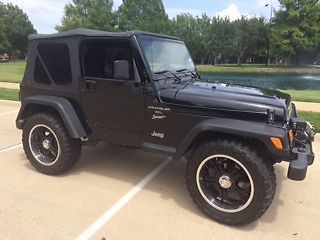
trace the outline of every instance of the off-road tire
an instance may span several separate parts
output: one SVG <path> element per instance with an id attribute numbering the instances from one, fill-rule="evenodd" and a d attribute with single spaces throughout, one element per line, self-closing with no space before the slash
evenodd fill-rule
<path id="1" fill-rule="evenodd" d="M 203 212 L 204 214 L 221 223 L 229 225 L 242 225 L 251 223 L 261 217 L 269 207 L 273 199 L 276 188 L 276 179 L 272 163 L 262 157 L 251 147 L 240 142 L 221 139 L 202 143 L 197 149 L 195 149 L 188 160 L 186 174 L 187 187 L 193 200 L 196 204 Z M 244 209 L 238 212 L 233 213 L 221 211 L 210 205 L 208 203 L 200 192 L 197 183 L 196 177 L 198 168 L 204 159 L 217 154 L 226 155 L 238 160 L 246 168 L 250 174 L 254 185 L 253 197 L 249 205 Z"/>
<path id="2" fill-rule="evenodd" d="M 53 114 L 47 113 L 40 113 L 34 115 L 24 124 L 22 137 L 23 147 L 26 155 L 31 164 L 40 172 L 49 175 L 57 175 L 65 172 L 75 165 L 79 158 L 81 153 L 81 143 L 80 139 L 71 138 L 66 129 L 63 123 L 59 117 Z M 36 159 L 33 154 L 30 148 L 29 140 L 29 136 L 32 129 L 40 125 L 50 128 L 56 137 L 58 143 L 60 147 L 58 156 L 54 162 L 54 164 L 49 166 L 43 164 Z"/>

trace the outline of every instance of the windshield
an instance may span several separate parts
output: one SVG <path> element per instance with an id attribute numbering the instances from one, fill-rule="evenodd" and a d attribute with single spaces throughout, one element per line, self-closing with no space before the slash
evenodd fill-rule
<path id="1" fill-rule="evenodd" d="M 157 73 L 167 71 L 174 72 L 183 69 L 187 69 L 191 71 L 195 71 L 195 66 L 191 57 L 184 43 L 180 41 L 177 41 L 168 39 L 146 36 L 142 36 L 138 39 L 140 40 L 140 45 L 142 49 L 144 55 L 153 73 Z"/>

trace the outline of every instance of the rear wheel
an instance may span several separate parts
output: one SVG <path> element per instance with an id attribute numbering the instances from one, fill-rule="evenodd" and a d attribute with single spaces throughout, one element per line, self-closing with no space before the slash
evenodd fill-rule
<path id="1" fill-rule="evenodd" d="M 24 150 L 28 159 L 35 168 L 39 171 L 46 174 L 53 175 L 59 174 L 64 172 L 71 168 L 78 160 L 81 152 L 81 140 L 71 138 L 60 119 L 56 115 L 45 113 L 39 113 L 28 119 L 23 129 L 23 136 L 22 138 Z"/>
<path id="2" fill-rule="evenodd" d="M 217 140 L 201 144 L 199 148 L 194 151 L 188 162 L 186 175 L 188 188 L 194 201 L 205 214 L 214 219 L 225 224 L 236 225 L 246 224 L 252 222 L 261 217 L 271 204 L 275 191 L 276 184 L 274 171 L 272 165 L 262 159 L 256 152 L 245 145 L 236 142 L 224 140 Z"/>

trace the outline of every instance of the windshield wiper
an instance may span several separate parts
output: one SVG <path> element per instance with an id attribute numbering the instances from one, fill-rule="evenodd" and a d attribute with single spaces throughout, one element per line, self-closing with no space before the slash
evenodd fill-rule
<path id="1" fill-rule="evenodd" d="M 199 78 L 199 76 L 189 69 L 185 68 L 183 69 L 182 69 L 175 71 L 179 73 L 184 72 L 189 72 L 193 77 L 194 78 Z"/>
<path id="2" fill-rule="evenodd" d="M 173 72 L 168 70 L 163 70 L 165 71 L 159 71 L 154 73 L 154 74 L 161 75 L 167 78 L 168 80 L 169 76 L 165 75 L 165 73 L 169 73 L 173 76 L 175 81 L 180 83 L 182 79 L 174 73 Z"/>

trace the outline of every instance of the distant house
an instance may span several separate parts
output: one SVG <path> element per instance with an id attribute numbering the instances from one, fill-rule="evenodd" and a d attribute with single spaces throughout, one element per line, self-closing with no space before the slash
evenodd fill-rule
<path id="1" fill-rule="evenodd" d="M 2 55 L 0 53 L 0 62 L 8 62 L 9 60 L 9 55 L 5 53 Z"/>

